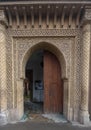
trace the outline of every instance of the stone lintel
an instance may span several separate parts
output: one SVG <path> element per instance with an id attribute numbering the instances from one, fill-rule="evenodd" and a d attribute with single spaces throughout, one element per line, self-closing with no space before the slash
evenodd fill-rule
<path id="1" fill-rule="evenodd" d="M 68 0 L 70 1 L 66 0 L 30 0 L 32 1 L 28 0 L 12 0 L 14 1 L 10 0 L 9 1 L 7 0 L 5 1 L 0 2 L 1 7 L 2 6 L 7 5 L 23 5 L 27 4 L 25 5 L 34 4 L 69 4 L 67 5 L 73 4 L 77 4 L 75 5 L 81 4 L 79 5 L 83 4 L 84 6 L 84 4 L 88 5 L 91 4 L 91 1 L 86 0 L 82 1 L 84 0 Z"/>

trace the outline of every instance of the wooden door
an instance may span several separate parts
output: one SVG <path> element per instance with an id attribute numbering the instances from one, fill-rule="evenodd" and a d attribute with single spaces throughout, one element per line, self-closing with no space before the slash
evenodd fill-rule
<path id="1" fill-rule="evenodd" d="M 61 71 L 60 64 L 55 55 L 47 51 L 45 51 L 44 54 L 44 112 L 49 113 L 62 113 L 63 109 L 63 91 L 62 84 L 61 75 Z"/>

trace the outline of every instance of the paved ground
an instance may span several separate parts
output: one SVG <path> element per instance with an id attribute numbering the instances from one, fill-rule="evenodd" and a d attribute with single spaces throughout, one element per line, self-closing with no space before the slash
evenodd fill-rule
<path id="1" fill-rule="evenodd" d="M 0 130 L 91 130 L 91 127 L 84 127 L 78 126 L 80 127 L 76 126 L 73 126 L 69 123 L 58 123 L 48 122 L 50 123 L 46 122 L 38 122 L 28 121 L 26 122 L 14 124 L 9 124 L 4 126 L 0 126 Z"/>

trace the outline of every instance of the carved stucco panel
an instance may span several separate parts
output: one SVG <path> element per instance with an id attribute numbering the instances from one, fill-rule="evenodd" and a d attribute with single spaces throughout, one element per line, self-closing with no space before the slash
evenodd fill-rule
<path id="1" fill-rule="evenodd" d="M 67 66 L 66 64 L 68 70 L 67 71 L 68 76 L 70 75 L 69 73 L 70 61 L 71 55 L 70 57 L 71 47 L 71 39 L 64 38 L 66 39 L 62 38 L 25 38 L 27 39 L 20 38 L 22 39 L 17 39 L 17 46 L 18 60 L 18 71 L 17 71 L 18 73 L 17 78 L 19 78 L 21 73 L 22 73 L 21 70 L 22 72 L 21 67 L 22 61 L 20 60 L 22 60 L 24 56 L 30 48 L 39 43 L 47 42 L 48 43 L 54 44 L 60 51 L 64 56 L 66 61 Z"/>
<path id="2" fill-rule="evenodd" d="M 42 36 L 52 37 L 50 36 L 54 37 L 53 36 L 55 37 L 58 36 L 56 37 L 61 36 L 73 36 L 71 37 L 75 36 L 80 35 L 80 33 L 79 29 L 32 29 L 28 30 L 26 29 L 22 30 L 18 29 L 20 30 L 15 29 L 17 30 L 8 29 L 8 34 L 9 32 L 10 36 L 15 37 L 34 37 L 39 36 L 37 37 Z"/>
<path id="3" fill-rule="evenodd" d="M 67 65 L 66 71 L 67 69 L 67 75 L 69 78 L 69 94 L 71 95 L 70 97 L 70 103 L 72 108 L 79 108 L 80 100 L 80 74 L 79 76 L 80 68 L 80 35 L 81 35 L 79 30 L 78 29 L 76 30 L 45 30 L 45 29 L 40 31 L 39 29 L 37 30 L 32 30 L 32 32 L 27 30 L 26 31 L 20 30 L 7 30 L 12 33 L 9 34 L 12 36 L 13 36 L 14 60 L 14 69 L 15 87 L 16 85 L 16 80 L 19 80 L 21 76 L 21 71 L 22 71 L 21 67 L 22 65 L 22 61 L 24 57 L 28 50 L 37 44 L 42 42 L 42 43 L 44 42 L 52 44 L 61 51 L 61 52 L 64 56 L 66 61 L 66 67 Z M 78 109 L 76 113 L 74 110 L 74 115 L 77 115 Z M 71 99 L 71 97 L 72 97 L 74 98 Z M 17 97 L 17 94 L 16 95 Z"/>
<path id="4" fill-rule="evenodd" d="M 11 38 L 7 33 L 6 36 L 6 62 L 7 66 L 6 67 L 7 71 L 6 76 L 7 74 L 7 108 L 9 109 L 13 107 L 13 92 L 12 79 L 13 81 L 12 74 L 12 42 Z"/>

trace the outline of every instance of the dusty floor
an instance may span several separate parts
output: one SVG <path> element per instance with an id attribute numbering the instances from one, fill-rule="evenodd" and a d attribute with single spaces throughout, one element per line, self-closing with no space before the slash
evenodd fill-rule
<path id="1" fill-rule="evenodd" d="M 50 123 L 54 122 L 54 121 L 43 117 L 42 114 L 30 114 L 29 119 L 30 121 L 37 122 L 50 122 Z"/>
<path id="2" fill-rule="evenodd" d="M 24 103 L 24 112 L 25 110 L 24 114 L 25 113 L 23 118 L 21 119 L 26 119 L 27 118 L 29 120 L 39 122 L 41 121 L 48 122 L 50 121 L 42 116 L 43 110 L 43 104 L 41 103 L 35 103 L 28 100 L 27 99 Z"/>
<path id="3" fill-rule="evenodd" d="M 91 130 L 91 127 L 82 127 L 78 126 L 80 127 L 76 126 L 72 126 L 72 124 L 68 123 L 54 123 L 42 122 L 38 122 L 34 121 L 36 122 L 28 121 L 26 122 L 14 124 L 9 124 L 4 126 L 0 126 L 0 130 Z"/>
<path id="4" fill-rule="evenodd" d="M 23 117 L 21 118 L 25 120 L 26 119 L 33 121 L 39 122 L 43 121 L 41 122 L 58 122 L 56 123 L 61 122 L 65 122 L 66 121 L 62 115 L 58 114 L 43 114 L 43 103 L 39 102 L 41 103 L 37 102 L 32 102 L 29 100 L 25 100 L 24 105 L 24 109 L 25 107 L 24 111 L 26 111 L 23 113 L 25 113 Z"/>
<path id="5" fill-rule="evenodd" d="M 22 122 L 15 123 L 11 124 L 3 125 L 5 126 L 0 126 L 0 130 L 91 130 L 91 127 L 86 127 L 78 125 L 80 126 L 75 125 L 77 124 L 74 125 L 70 123 L 66 122 L 67 123 L 56 123 L 52 120 L 46 118 L 41 115 L 43 114 L 37 113 L 30 113 L 28 116 L 26 121 Z"/>
<path id="6" fill-rule="evenodd" d="M 45 117 L 43 117 L 42 109 L 41 104 L 39 105 L 35 103 L 33 104 L 28 103 L 27 101 L 26 107 L 27 105 L 26 109 L 23 119 L 26 119 L 21 121 L 23 122 L 20 122 L 11 124 L 3 125 L 5 126 L 0 126 L 0 130 L 91 130 L 91 126 L 89 127 L 87 127 L 79 125 L 66 122 L 64 123 L 54 123 L 56 122 L 51 119 L 49 119 Z M 32 106 L 32 107 L 31 109 L 31 104 Z"/>

